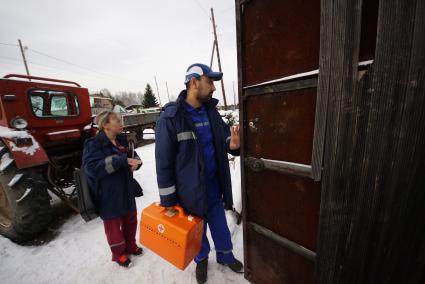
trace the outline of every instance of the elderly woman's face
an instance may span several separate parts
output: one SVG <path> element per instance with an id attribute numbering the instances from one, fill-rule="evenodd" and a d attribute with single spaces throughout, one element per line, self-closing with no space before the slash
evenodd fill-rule
<path id="1" fill-rule="evenodd" d="M 112 133 L 117 134 L 121 133 L 123 130 L 123 128 L 121 116 L 117 115 L 113 114 L 115 115 L 111 115 L 109 119 L 109 122 L 104 125 L 104 129 Z"/>

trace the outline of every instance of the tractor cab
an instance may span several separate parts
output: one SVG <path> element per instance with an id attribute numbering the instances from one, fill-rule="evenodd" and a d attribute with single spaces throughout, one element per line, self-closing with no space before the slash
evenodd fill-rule
<path id="1" fill-rule="evenodd" d="M 48 152 L 50 148 L 67 145 L 72 146 L 71 142 L 81 141 L 86 135 L 84 127 L 91 123 L 91 114 L 89 98 L 87 89 L 74 82 L 44 78 L 36 77 L 31 77 L 11 74 L 0 80 L 0 92 L 1 96 L 0 107 L 0 125 L 6 127 L 28 131 Z M 29 79 L 27 80 L 17 80 L 19 79 Z"/>

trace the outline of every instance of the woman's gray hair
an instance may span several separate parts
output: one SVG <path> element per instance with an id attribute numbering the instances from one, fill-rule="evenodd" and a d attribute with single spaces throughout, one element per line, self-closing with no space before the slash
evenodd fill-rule
<path id="1" fill-rule="evenodd" d="M 103 111 L 97 115 L 95 119 L 95 123 L 96 123 L 100 131 L 104 130 L 104 128 L 105 124 L 109 123 L 112 116 L 117 116 L 119 119 L 121 115 L 113 111 Z"/>

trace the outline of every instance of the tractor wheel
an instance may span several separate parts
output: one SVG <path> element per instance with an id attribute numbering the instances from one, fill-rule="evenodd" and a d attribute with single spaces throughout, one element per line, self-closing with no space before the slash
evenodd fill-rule
<path id="1" fill-rule="evenodd" d="M 142 128 L 140 128 L 136 130 L 136 137 L 137 141 L 136 146 L 138 143 L 142 143 L 144 139 L 143 137 L 143 133 L 144 129 Z"/>
<path id="2" fill-rule="evenodd" d="M 17 169 L 14 161 L 4 145 L 0 145 L 0 176 L 0 234 L 18 243 L 34 238 L 49 225 L 51 218 L 50 198 L 47 191 L 47 184 L 44 179 L 40 168 L 30 168 L 21 170 Z"/>

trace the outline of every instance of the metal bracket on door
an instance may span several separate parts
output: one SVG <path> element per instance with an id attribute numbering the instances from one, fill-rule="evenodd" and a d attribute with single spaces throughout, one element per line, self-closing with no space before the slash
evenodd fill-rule
<path id="1" fill-rule="evenodd" d="M 268 170 L 277 171 L 283 173 L 300 176 L 312 178 L 312 166 L 308 165 L 290 162 L 284 161 L 272 160 L 268 159 L 251 157 L 248 157 L 244 159 L 246 164 L 251 170 L 259 172 L 259 171 Z"/>
<path id="2" fill-rule="evenodd" d="M 305 258 L 310 261 L 315 262 L 316 258 L 316 252 L 313 251 L 299 244 L 281 236 L 266 228 L 262 226 L 252 222 L 247 222 L 248 226 L 250 227 L 258 233 L 276 242 L 292 252 Z"/>

